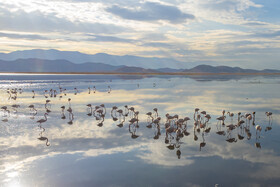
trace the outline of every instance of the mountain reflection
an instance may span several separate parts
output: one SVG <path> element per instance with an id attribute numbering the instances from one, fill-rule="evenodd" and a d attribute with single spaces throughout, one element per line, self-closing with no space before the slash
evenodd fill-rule
<path id="1" fill-rule="evenodd" d="M 1 156 L 0 172 L 2 181 L 15 169 L 22 174 L 35 171 L 41 164 L 48 165 L 54 161 L 52 159 L 66 158 L 68 154 L 73 156 L 73 162 L 80 163 L 84 160 L 89 166 L 92 159 L 100 159 L 106 169 L 110 168 L 108 158 L 113 159 L 116 164 L 121 154 L 121 160 L 127 159 L 138 163 L 135 167 L 146 164 L 150 167 L 163 166 L 174 169 L 185 166 L 194 167 L 201 167 L 200 162 L 210 162 L 214 157 L 221 159 L 229 165 L 234 161 L 254 164 L 261 168 L 253 174 L 244 176 L 253 178 L 261 175 L 261 169 L 271 174 L 266 179 L 272 178 L 276 181 L 280 180 L 274 173 L 280 169 L 278 145 L 275 139 L 278 135 L 279 126 L 278 107 L 280 100 L 276 94 L 279 89 L 272 84 L 263 84 L 261 88 L 254 84 L 247 84 L 248 80 L 221 82 L 197 82 L 190 79 L 179 77 L 165 79 L 163 78 L 150 77 L 139 80 L 117 80 L 96 82 L 92 81 L 33 83 L 24 82 L 29 86 L 23 86 L 21 81 L 8 85 L 1 83 L 2 87 L 0 92 L 1 100 L 0 123 Z M 62 161 L 58 166 L 52 165 L 60 174 L 62 165 L 69 161 Z M 274 81 L 266 78 L 263 82 Z M 79 170 L 73 169 L 73 175 Z M 45 176 L 48 171 L 42 171 Z M 259 124 L 261 131 L 256 128 Z M 48 182 L 43 180 L 42 185 Z M 17 99 L 11 99 L 14 95 Z M 271 162 L 275 163 L 272 167 Z"/>

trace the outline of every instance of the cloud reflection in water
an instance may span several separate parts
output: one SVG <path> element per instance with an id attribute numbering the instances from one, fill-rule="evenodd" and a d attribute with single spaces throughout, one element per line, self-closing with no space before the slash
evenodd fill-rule
<path id="1" fill-rule="evenodd" d="M 78 172 L 77 167 L 84 162 L 89 164 L 95 160 L 100 160 L 103 164 L 104 172 L 111 169 L 111 163 L 133 163 L 133 168 L 130 164 L 125 164 L 122 169 L 133 171 L 137 168 L 146 167 L 156 169 L 161 166 L 160 172 L 164 173 L 166 168 L 173 171 L 184 170 L 188 173 L 196 167 L 211 169 L 206 165 L 200 166 L 203 162 L 215 164 L 223 163 L 227 166 L 234 162 L 250 164 L 254 166 L 243 171 L 245 176 L 239 179 L 252 184 L 253 180 L 244 177 L 257 178 L 261 184 L 270 179 L 280 181 L 278 175 L 280 166 L 277 148 L 277 130 L 279 130 L 278 115 L 280 100 L 275 93 L 279 91 L 275 84 L 275 79 L 265 79 L 266 84 L 250 84 L 248 80 L 242 79 L 237 81 L 231 80 L 223 82 L 217 81 L 198 82 L 184 77 L 176 77 L 168 79 L 154 77 L 137 80 L 126 80 L 118 79 L 111 82 L 101 82 L 97 83 L 81 82 L 79 86 L 73 85 L 67 89 L 67 95 L 61 98 L 57 97 L 51 99 L 51 111 L 48 116 L 48 120 L 41 125 L 45 130 L 43 135 L 36 121 L 42 118 L 45 111 L 45 103 L 44 90 L 52 88 L 57 84 L 47 84 L 37 88 L 26 87 L 16 100 L 7 100 L 6 86 L 0 91 L 1 104 L 9 107 L 13 104 L 20 104 L 17 114 L 12 113 L 7 123 L 1 123 L 1 132 L 0 143 L 1 151 L 0 180 L 7 183 L 12 181 L 16 177 L 22 177 L 22 181 L 31 182 L 26 177 L 37 171 L 42 176 L 49 174 L 53 180 L 44 179 L 37 184 L 62 184 L 51 171 L 58 173 L 63 173 L 63 166 L 68 166 L 71 162 L 75 163 L 75 170 L 66 172 L 68 176 L 74 177 Z M 198 139 L 194 142 L 193 120 L 190 121 L 188 126 L 189 136 L 185 136 L 179 140 L 179 147 L 173 139 L 173 144 L 165 144 L 165 133 L 163 121 L 161 124 L 161 135 L 155 138 L 156 128 L 146 128 L 147 112 L 152 111 L 154 107 L 158 108 L 159 114 L 164 122 L 166 113 L 177 114 L 181 117 L 187 116 L 191 118 L 196 107 L 206 110 L 212 117 L 209 126 L 213 129 L 205 135 L 205 145 L 201 147 L 202 138 L 201 133 L 196 133 Z M 216 117 L 221 115 L 222 110 L 234 112 L 236 121 L 237 112 L 249 112 L 256 111 L 256 123 L 264 127 L 260 137 L 261 150 L 255 147 L 255 132 L 252 127 L 252 140 L 241 140 L 231 144 L 225 141 L 227 137 L 216 135 Z M 122 128 L 117 126 L 118 121 L 113 121 L 109 114 L 111 108 L 114 104 L 123 109 L 125 105 L 132 106 L 139 111 L 139 128 L 134 129 L 139 138 L 132 139 L 128 126 L 129 122 L 125 121 Z M 87 116 L 87 103 L 95 105 L 105 104 L 107 112 L 102 128 L 97 126 L 98 122 L 93 116 Z M 61 119 L 61 105 L 68 107 L 68 98 L 71 98 L 71 107 L 75 116 L 72 125 L 67 124 L 68 114 L 65 110 L 65 119 Z M 273 111 L 273 129 L 267 132 L 263 131 L 268 123 L 264 111 Z M 28 108 L 29 104 L 34 104 L 39 111 L 32 119 Z M 88 93 L 88 84 L 99 88 L 96 93 Z M 37 139 L 41 137 L 47 137 L 51 145 L 47 147 L 45 143 Z M 239 172 L 240 168 L 232 167 L 232 173 Z M 146 169 L 140 169 L 137 174 L 142 176 Z M 32 99 L 31 89 L 36 91 L 36 97 Z M 108 84 L 112 88 L 111 93 L 107 93 Z M 183 184 L 185 178 L 176 175 Z M 193 180 L 192 184 L 200 184 L 199 180 Z M 74 87 L 78 88 L 79 92 L 75 95 Z M 61 158 L 70 159 L 65 161 L 58 162 Z M 83 165 L 83 170 L 92 170 Z M 43 166 L 49 169 L 42 170 L 38 169 Z M 229 117 L 224 123 L 230 124 Z M 218 171 L 227 169 L 222 166 Z M 235 130 L 231 136 L 237 136 Z M 17 87 L 16 83 L 9 87 Z M 152 86 L 156 81 L 156 87 Z M 215 162 L 212 158 L 218 158 Z M 19 175 L 13 175 L 16 171 Z"/>

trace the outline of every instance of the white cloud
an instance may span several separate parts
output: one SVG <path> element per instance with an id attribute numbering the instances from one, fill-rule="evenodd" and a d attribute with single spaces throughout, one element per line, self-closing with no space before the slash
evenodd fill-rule
<path id="1" fill-rule="evenodd" d="M 22 47 L 22 49 L 42 48 L 46 47 L 67 50 L 76 50 L 92 54 L 101 52 L 124 55 L 128 54 L 145 56 L 168 57 L 196 65 L 204 63 L 221 64 L 232 66 L 239 66 L 250 68 L 255 65 L 258 69 L 265 68 L 280 68 L 277 64 L 279 44 L 279 31 L 280 27 L 277 22 L 262 20 L 258 13 L 264 11 L 269 11 L 266 6 L 251 0 L 178 0 L 174 1 L 166 0 L 135 1 L 131 0 L 119 1 L 108 0 L 104 1 L 98 0 L 62 0 L 42 1 L 38 2 L 34 0 L 21 1 L 17 0 L 5 0 L 0 3 L 0 24 L 2 33 L 11 33 L 15 35 L 2 35 L 4 47 L 0 50 L 4 52 L 16 50 Z M 31 40 L 37 36 L 49 38 L 43 41 Z M 268 64 L 263 65 L 263 61 L 267 58 L 271 59 Z M 247 42 L 242 43 L 245 39 Z"/>

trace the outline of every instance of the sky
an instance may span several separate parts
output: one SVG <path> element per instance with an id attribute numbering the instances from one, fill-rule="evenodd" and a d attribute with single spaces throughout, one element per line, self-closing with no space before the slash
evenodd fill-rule
<path id="1" fill-rule="evenodd" d="M 280 1 L 276 0 L 155 0 L 146 1 L 130 0 L 39 0 L 0 0 L 0 52 L 6 53 L 19 50 L 40 49 L 55 49 L 65 51 L 77 51 L 88 54 L 105 53 L 116 55 L 133 55 L 147 57 L 161 57 L 172 58 L 187 63 L 221 65 L 236 66 L 259 69 L 270 68 L 280 68 Z"/>

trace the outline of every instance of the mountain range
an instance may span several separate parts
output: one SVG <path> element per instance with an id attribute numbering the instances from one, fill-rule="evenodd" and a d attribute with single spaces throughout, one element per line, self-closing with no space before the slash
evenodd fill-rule
<path id="1" fill-rule="evenodd" d="M 129 66 L 121 65 L 115 66 L 107 64 L 101 63 L 94 63 L 88 62 L 84 63 L 76 64 L 67 60 L 51 60 L 32 58 L 26 59 L 18 59 L 10 61 L 4 60 L 0 60 L 0 72 L 54 72 L 63 73 L 72 72 L 105 73 L 182 73 L 243 73 L 280 73 L 280 70 L 275 70 L 267 69 L 263 70 L 243 69 L 239 67 L 217 66 L 216 67 L 208 65 L 199 65 L 195 67 L 188 69 L 178 69 L 166 68 L 150 69 L 146 68 Z"/>
<path id="2" fill-rule="evenodd" d="M 187 63 L 178 61 L 170 58 L 144 57 L 135 56 L 129 55 L 120 56 L 116 55 L 111 55 L 104 53 L 98 53 L 93 55 L 87 54 L 82 53 L 74 51 L 61 51 L 52 49 L 48 50 L 36 49 L 31 50 L 16 51 L 9 53 L 0 53 L 0 59 L 2 60 L 11 61 L 19 59 L 26 59 L 30 58 L 50 60 L 56 60 L 61 59 L 69 61 L 78 64 L 89 62 L 100 63 L 106 64 L 114 66 L 121 66 L 121 65 L 137 67 L 154 69 L 163 68 L 171 68 L 176 69 L 193 67 L 193 63 Z"/>

